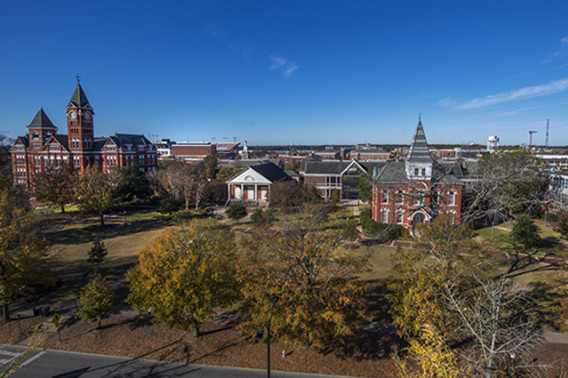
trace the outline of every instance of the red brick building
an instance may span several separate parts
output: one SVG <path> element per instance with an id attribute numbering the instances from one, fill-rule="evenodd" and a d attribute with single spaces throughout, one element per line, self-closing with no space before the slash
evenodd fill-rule
<path id="1" fill-rule="evenodd" d="M 12 168 L 14 184 L 24 186 L 29 189 L 33 188 L 33 178 L 46 167 L 71 162 L 81 172 L 87 167 L 92 165 L 100 167 L 104 172 L 116 167 L 133 166 L 144 172 L 154 170 L 157 165 L 157 153 L 156 149 L 147 138 L 140 134 L 116 134 L 110 137 L 94 138 L 94 112 L 79 82 L 66 108 L 67 122 L 67 135 L 58 134 L 58 129 L 51 121 L 41 107 L 28 128 L 27 135 L 18 137 L 11 149 Z"/>
<path id="2" fill-rule="evenodd" d="M 420 223 L 430 223 L 437 215 L 448 214 L 452 217 L 453 222 L 457 224 L 461 222 L 461 206 L 464 172 L 458 162 L 438 162 L 433 159 L 430 153 L 421 121 L 419 121 L 406 161 L 388 161 L 381 170 L 376 172 L 373 176 L 372 217 L 375 221 L 382 223 L 395 223 L 408 228 Z"/>

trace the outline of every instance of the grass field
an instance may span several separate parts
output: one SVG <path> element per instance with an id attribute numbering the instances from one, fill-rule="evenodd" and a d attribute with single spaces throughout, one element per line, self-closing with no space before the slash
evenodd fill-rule
<path id="1" fill-rule="evenodd" d="M 170 226 L 162 220 L 162 216 L 152 212 L 140 212 L 136 214 L 125 214 L 120 217 L 107 219 L 107 225 L 100 227 L 97 218 L 84 218 L 74 214 L 63 214 L 51 217 L 42 223 L 42 233 L 50 245 L 46 262 L 49 269 L 55 278 L 61 281 L 61 287 L 46 300 L 61 299 L 68 299 L 76 297 L 91 267 L 86 261 L 88 252 L 97 236 L 103 241 L 108 250 L 108 254 L 101 267 L 102 273 L 112 281 L 123 277 L 125 271 L 137 261 L 138 252 L 149 246 L 154 239 Z"/>

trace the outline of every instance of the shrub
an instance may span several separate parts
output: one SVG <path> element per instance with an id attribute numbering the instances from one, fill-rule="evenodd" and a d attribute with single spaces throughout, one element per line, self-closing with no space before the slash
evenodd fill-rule
<path id="1" fill-rule="evenodd" d="M 378 223 L 372 219 L 370 210 L 363 210 L 360 214 L 360 219 L 363 229 L 377 238 L 384 241 L 391 240 L 401 237 L 404 229 L 400 226 L 395 224 L 383 223 Z"/>
<path id="2" fill-rule="evenodd" d="M 263 211 L 262 209 L 256 209 L 251 215 L 251 220 L 254 226 L 259 227 L 272 225 L 272 224 L 274 220 L 274 213 L 272 209 L 267 209 Z"/>
<path id="3" fill-rule="evenodd" d="M 235 202 L 231 203 L 226 212 L 227 216 L 231 219 L 236 220 L 240 219 L 246 216 L 247 214 L 245 206 L 242 203 L 238 202 Z"/>
<path id="4" fill-rule="evenodd" d="M 179 202 L 172 197 L 170 196 L 166 196 L 160 199 L 160 201 L 158 211 L 163 214 L 167 214 L 170 216 L 179 209 Z"/>
<path id="5" fill-rule="evenodd" d="M 568 237 L 568 215 L 567 213 L 563 213 L 558 216 L 557 227 L 557 231 L 563 235 L 563 236 Z"/>
<path id="6" fill-rule="evenodd" d="M 173 222 L 177 224 L 181 224 L 185 223 L 194 218 L 200 216 L 200 213 L 190 210 L 182 210 L 174 213 L 172 217 Z"/>

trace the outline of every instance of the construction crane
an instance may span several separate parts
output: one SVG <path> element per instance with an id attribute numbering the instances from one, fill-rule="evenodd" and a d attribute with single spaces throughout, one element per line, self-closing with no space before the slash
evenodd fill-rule
<path id="1" fill-rule="evenodd" d="M 532 147 L 533 134 L 536 133 L 538 133 L 538 131 L 536 131 L 532 130 L 534 131 L 529 131 L 530 136 L 529 149 L 529 151 Z"/>

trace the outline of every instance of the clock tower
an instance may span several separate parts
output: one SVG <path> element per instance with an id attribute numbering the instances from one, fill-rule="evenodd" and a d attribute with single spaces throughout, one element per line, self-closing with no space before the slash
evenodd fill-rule
<path id="1" fill-rule="evenodd" d="M 79 78 L 77 78 L 77 85 L 68 105 L 66 109 L 68 132 L 68 144 L 72 153 L 80 153 L 89 151 L 93 149 L 94 133 L 93 118 L 94 112 L 80 84 Z"/>

